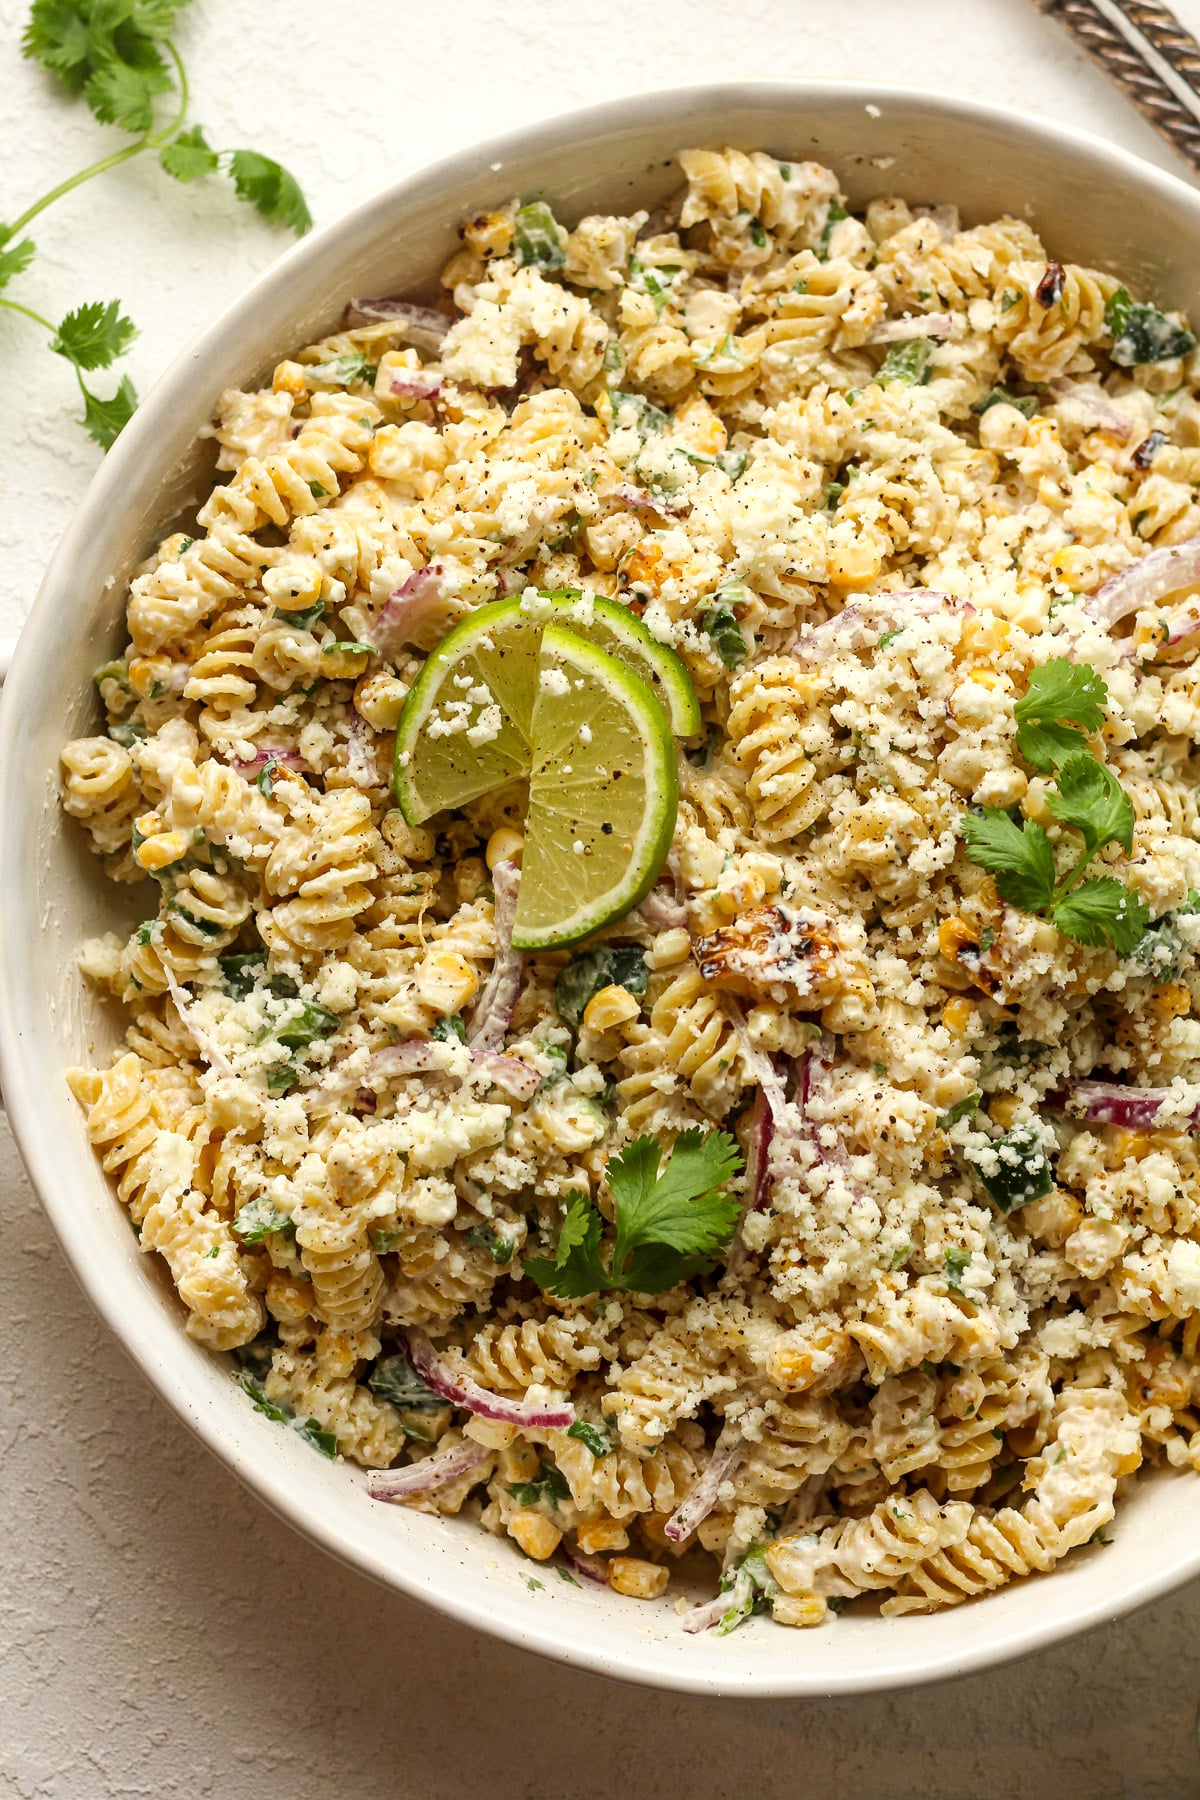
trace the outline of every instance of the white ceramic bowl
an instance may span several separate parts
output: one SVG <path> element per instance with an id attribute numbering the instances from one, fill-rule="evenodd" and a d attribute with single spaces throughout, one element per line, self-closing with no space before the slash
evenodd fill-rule
<path id="1" fill-rule="evenodd" d="M 856 206 L 881 193 L 958 204 L 968 224 L 1011 211 L 1029 217 L 1055 255 L 1109 265 L 1167 305 L 1186 306 L 1200 285 L 1200 194 L 1090 137 L 984 107 L 888 88 L 759 86 L 679 90 L 612 104 L 491 142 L 405 179 L 291 250 L 170 368 L 105 461 L 54 557 L 17 651 L 0 710 L 0 842 L 6 856 L 0 972 L 0 1070 L 12 1124 L 31 1175 L 81 1285 L 129 1353 L 180 1416 L 275 1511 L 343 1561 L 479 1630 L 587 1669 L 658 1686 L 729 1696 L 800 1696 L 876 1690 L 949 1676 L 1028 1653 L 1144 1603 L 1200 1571 L 1200 1480 L 1166 1474 L 1145 1479 L 1119 1515 L 1111 1547 L 1077 1554 L 1057 1572 L 947 1613 L 896 1620 L 849 1616 L 816 1632 L 787 1631 L 757 1619 L 726 1639 L 684 1635 L 669 1601 L 653 1606 L 546 1578 L 541 1590 L 527 1587 L 531 1564 L 475 1527 L 370 1502 L 360 1470 L 329 1464 L 254 1413 L 222 1365 L 184 1337 L 175 1296 L 137 1246 L 90 1148 L 62 1069 L 106 1050 L 120 1029 L 73 970 L 73 947 L 113 922 L 117 903 L 73 828 L 63 828 L 57 803 L 57 752 L 64 739 L 95 727 L 92 669 L 119 648 L 125 584 L 131 568 L 208 486 L 210 465 L 195 438 L 223 387 L 258 382 L 281 355 L 330 328 L 350 294 L 416 291 L 432 282 L 463 216 L 515 194 L 547 196 L 563 218 L 656 205 L 679 181 L 667 159 L 686 144 L 731 144 L 831 163 Z"/>

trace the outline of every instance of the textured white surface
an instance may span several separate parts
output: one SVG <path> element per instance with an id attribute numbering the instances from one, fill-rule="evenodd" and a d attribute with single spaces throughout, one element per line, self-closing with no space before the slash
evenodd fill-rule
<path id="1" fill-rule="evenodd" d="M 0 1609 L 0 1792 L 81 1800 L 117 1795 L 374 1797 L 623 1795 L 634 1785 L 662 1794 L 846 1795 L 858 1800 L 987 1796 L 1171 1797 L 1200 1794 L 1193 1716 L 1200 1694 L 1198 1588 L 1060 1651 L 951 1687 L 874 1700 L 735 1707 L 632 1692 L 544 1665 L 439 1621 L 332 1564 L 254 1504 L 159 1405 L 95 1322 L 70 1280 L 0 1124 L 6 1287 L 0 1358 L 11 1392 L 3 1416 L 4 1607 Z M 1055 115 L 1175 168 L 1171 155 L 1029 0 L 739 0 L 611 0 L 601 16 L 574 0 L 465 0 L 437 9 L 358 0 L 332 15 L 302 0 L 201 0 L 181 33 L 202 119 L 215 143 L 274 149 L 301 177 L 319 223 L 418 162 L 529 118 L 671 81 L 822 76 L 912 82 Z M 145 163 L 119 170 L 38 222 L 43 257 L 19 296 L 53 314 L 83 298 L 120 295 L 143 329 L 130 366 L 142 388 L 277 250 L 271 231 L 213 186 L 181 190 Z M 20 623 L 51 547 L 94 466 L 93 452 L 68 420 L 75 403 L 70 371 L 37 349 L 32 326 L 0 319 L 0 364 L 20 376 L 6 384 L 7 479 L 0 511 L 0 636 Z M 0 0 L 0 129 L 10 206 L 109 148 L 112 138 L 15 58 L 26 5 Z M 1176 0 L 1181 17 L 1200 30 L 1200 0 Z"/>

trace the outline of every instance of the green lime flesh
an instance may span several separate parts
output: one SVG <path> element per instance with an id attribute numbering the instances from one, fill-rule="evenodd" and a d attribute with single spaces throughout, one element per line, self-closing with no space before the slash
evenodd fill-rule
<path id="1" fill-rule="evenodd" d="M 533 760 L 525 843 L 513 941 L 520 950 L 575 944 L 630 910 L 650 889 L 670 847 L 676 819 L 678 792 L 675 744 L 664 712 L 645 682 L 615 657 L 563 626 L 550 623 L 542 636 L 538 692 L 532 717 Z"/>

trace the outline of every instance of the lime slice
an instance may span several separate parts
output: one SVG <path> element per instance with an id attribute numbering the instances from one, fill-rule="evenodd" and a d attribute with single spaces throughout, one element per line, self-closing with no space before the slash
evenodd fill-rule
<path id="1" fill-rule="evenodd" d="M 635 906 L 648 892 L 668 852 L 675 825 L 678 793 L 675 745 L 666 717 L 644 681 L 611 655 L 554 622 L 543 631 L 537 696 L 532 717 L 533 758 L 521 879 L 513 937 L 514 947 L 527 950 L 568 945 L 588 936 Z"/>
<path id="2" fill-rule="evenodd" d="M 543 621 L 522 612 L 519 596 L 480 607 L 458 623 L 431 654 L 406 699 L 396 734 L 395 781 L 396 797 L 408 823 L 415 826 L 442 809 L 458 807 L 528 772 L 532 761 L 530 726 L 537 692 L 538 660 Z"/>
<path id="3" fill-rule="evenodd" d="M 674 734 L 685 739 L 696 735 L 703 729 L 699 703 L 685 664 L 675 652 L 657 641 L 639 617 L 619 602 L 600 596 L 585 595 L 573 590 L 560 590 L 537 596 L 553 603 L 555 619 L 630 666 L 651 688 L 667 714 Z M 523 597 L 525 610 L 530 610 L 530 594 Z"/>

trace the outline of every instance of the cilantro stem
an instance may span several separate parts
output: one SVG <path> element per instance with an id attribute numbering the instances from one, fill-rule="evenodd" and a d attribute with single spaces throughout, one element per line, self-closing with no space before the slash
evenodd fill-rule
<path id="1" fill-rule="evenodd" d="M 56 186 L 26 209 L 9 228 L 8 236 L 11 241 L 27 224 L 74 188 L 141 153 L 148 146 L 149 140 L 144 138 L 89 166 Z"/>
<path id="2" fill-rule="evenodd" d="M 17 312 L 29 318 L 53 334 L 58 329 L 52 322 L 28 306 L 5 297 L 0 297 L 0 306 Z"/>
<path id="3" fill-rule="evenodd" d="M 61 182 L 29 206 L 8 228 L 6 241 L 14 241 L 23 228 L 62 197 L 91 179 L 151 149 L 158 148 L 173 136 L 185 119 L 189 103 L 189 90 L 183 63 L 173 42 L 167 38 L 163 44 L 177 72 L 180 100 L 176 112 L 168 124 L 155 132 L 150 132 Z"/>

